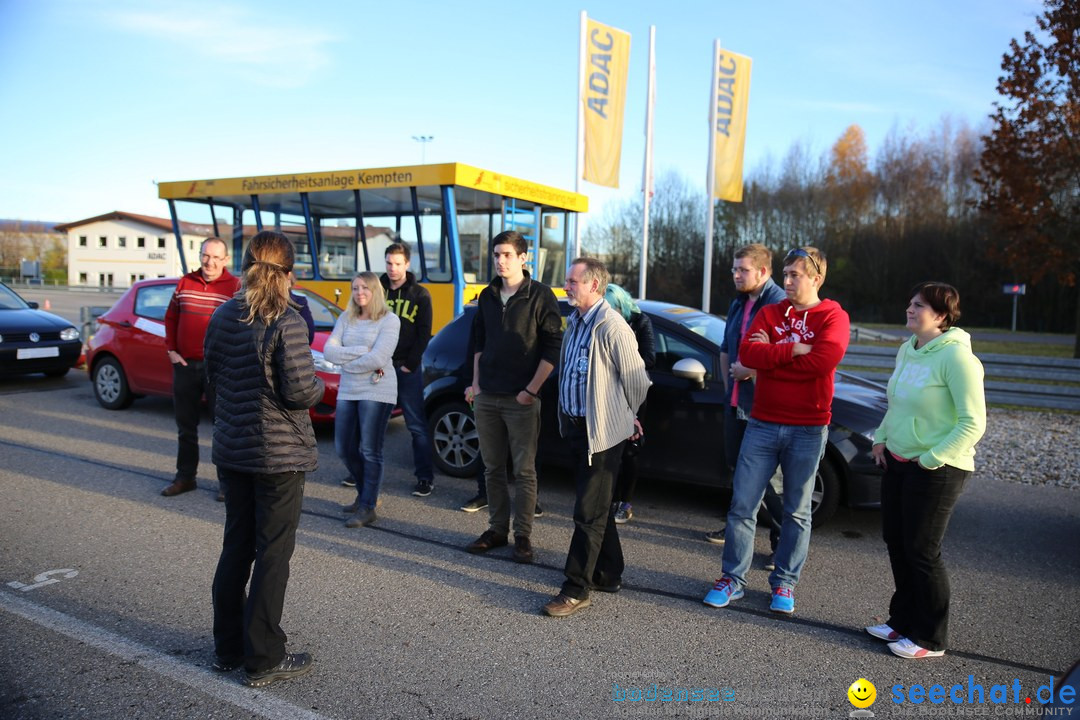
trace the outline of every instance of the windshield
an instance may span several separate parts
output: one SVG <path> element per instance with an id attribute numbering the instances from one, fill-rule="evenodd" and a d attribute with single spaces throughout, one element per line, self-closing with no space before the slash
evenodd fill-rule
<path id="1" fill-rule="evenodd" d="M 26 309 L 29 307 L 26 302 L 13 291 L 4 285 L 0 284 L 0 309 Z"/>
<path id="2" fill-rule="evenodd" d="M 341 314 L 342 310 L 327 299 L 303 287 L 294 287 L 293 292 L 304 296 L 308 300 L 309 308 L 312 314 L 316 330 L 323 331 L 332 331 L 337 317 Z"/>
<path id="3" fill-rule="evenodd" d="M 687 316 L 667 315 L 668 319 L 677 322 L 696 334 L 705 338 L 718 346 L 722 343 L 725 327 L 725 321 L 718 317 L 701 313 Z"/>

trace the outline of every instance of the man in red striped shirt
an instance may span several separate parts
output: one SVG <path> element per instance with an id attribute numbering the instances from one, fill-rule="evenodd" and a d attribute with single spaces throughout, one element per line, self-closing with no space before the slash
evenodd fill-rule
<path id="1" fill-rule="evenodd" d="M 173 388 L 174 408 L 178 431 L 177 471 L 173 482 L 160 492 L 168 498 L 197 488 L 196 478 L 199 456 L 197 427 L 199 422 L 201 399 L 205 392 L 212 417 L 214 397 L 205 380 L 203 346 L 207 326 L 214 311 L 239 291 L 240 281 L 227 270 L 229 255 L 227 246 L 222 239 L 214 237 L 205 240 L 201 246 L 200 268 L 181 277 L 165 315 L 166 343 L 168 355 L 173 367 Z M 219 491 L 218 500 L 224 499 Z"/>

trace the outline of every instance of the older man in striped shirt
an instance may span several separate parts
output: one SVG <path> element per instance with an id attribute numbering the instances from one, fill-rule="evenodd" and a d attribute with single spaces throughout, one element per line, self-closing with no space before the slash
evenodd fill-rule
<path id="1" fill-rule="evenodd" d="M 566 296 L 577 311 L 571 314 L 562 342 L 559 384 L 559 422 L 561 435 L 569 441 L 576 464 L 575 526 L 564 571 L 566 578 L 561 590 L 542 610 L 548 615 L 561 618 L 590 606 L 589 591 L 618 592 L 625 563 L 610 504 L 626 440 L 639 438 L 642 431 L 636 416 L 651 384 L 638 350 L 635 335 L 621 315 L 606 303 L 604 296 L 610 277 L 604 265 L 594 258 L 577 258 L 570 266 L 565 285 Z"/>

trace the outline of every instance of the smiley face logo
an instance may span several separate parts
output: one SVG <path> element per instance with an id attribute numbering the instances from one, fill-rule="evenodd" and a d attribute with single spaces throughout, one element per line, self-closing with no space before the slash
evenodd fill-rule
<path id="1" fill-rule="evenodd" d="M 855 708 L 862 709 L 870 707 L 876 701 L 876 689 L 874 685 L 864 678 L 858 678 L 848 689 L 848 698 L 850 702 Z"/>

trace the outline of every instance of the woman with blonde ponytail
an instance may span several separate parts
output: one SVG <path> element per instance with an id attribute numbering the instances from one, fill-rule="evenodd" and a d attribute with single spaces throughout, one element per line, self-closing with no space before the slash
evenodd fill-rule
<path id="1" fill-rule="evenodd" d="M 335 414 L 335 447 L 357 488 L 357 499 L 342 509 L 349 517 L 344 524 L 350 528 L 365 526 L 376 520 L 375 510 L 383 472 L 383 442 L 389 417 L 397 399 L 397 381 L 391 358 L 397 345 L 400 328 L 398 316 L 388 310 L 382 285 L 375 273 L 363 272 L 354 276 L 348 308 L 339 317 L 323 351 L 325 359 L 342 367 Z"/>
<path id="2" fill-rule="evenodd" d="M 252 238 L 243 258 L 241 291 L 218 309 L 210 320 L 205 339 L 205 361 L 208 383 L 216 393 L 213 457 L 225 495 L 226 517 L 223 544 L 213 584 L 215 671 L 229 671 L 244 665 L 246 685 L 260 687 L 309 672 L 313 661 L 309 653 L 287 653 L 280 620 L 302 502 L 305 474 L 317 469 L 318 452 L 308 410 L 323 398 L 324 384 L 315 374 L 305 322 L 289 303 L 290 279 L 295 256 L 291 242 L 280 232 L 262 231 Z M 244 595 L 250 574 L 250 590 Z"/>

